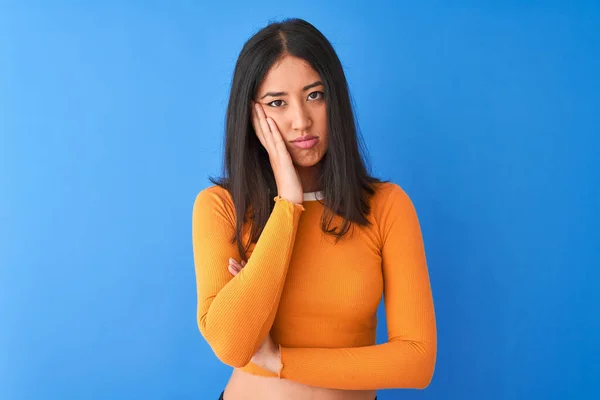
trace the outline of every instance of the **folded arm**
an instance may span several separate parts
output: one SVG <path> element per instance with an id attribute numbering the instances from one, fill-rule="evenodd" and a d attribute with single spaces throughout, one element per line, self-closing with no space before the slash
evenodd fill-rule
<path id="1" fill-rule="evenodd" d="M 273 323 L 286 277 L 299 219 L 304 207 L 277 197 L 273 211 L 243 271 L 233 278 L 227 270 L 229 258 L 240 259 L 236 244 L 231 242 L 235 229 L 235 217 L 232 202 L 214 189 L 205 189 L 197 196 L 193 210 L 192 233 L 197 290 L 197 318 L 200 331 L 220 360 L 233 367 L 242 367 L 247 365 L 266 337 Z"/>
<path id="2" fill-rule="evenodd" d="M 280 347 L 282 367 L 279 377 L 314 386 L 339 389 L 362 390 L 393 388 L 426 388 L 432 379 L 436 357 L 436 322 L 423 242 L 419 222 L 411 200 L 401 188 L 394 184 L 387 200 L 387 204 L 382 213 L 379 227 L 382 240 L 382 268 L 384 280 L 384 298 L 388 331 L 388 342 L 383 344 L 352 348 L 292 348 Z"/>

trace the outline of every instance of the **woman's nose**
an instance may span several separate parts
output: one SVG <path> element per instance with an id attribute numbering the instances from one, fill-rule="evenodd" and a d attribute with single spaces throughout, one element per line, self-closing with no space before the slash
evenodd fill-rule
<path id="1" fill-rule="evenodd" d="M 299 131 L 303 131 L 309 128 L 312 122 L 309 114 L 303 106 L 299 106 L 294 109 L 293 114 L 292 129 Z"/>

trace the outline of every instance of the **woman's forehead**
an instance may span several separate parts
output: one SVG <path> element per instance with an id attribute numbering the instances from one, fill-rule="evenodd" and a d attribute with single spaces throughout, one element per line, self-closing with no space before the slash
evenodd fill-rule
<path id="1" fill-rule="evenodd" d="M 260 87 L 259 91 L 302 91 L 304 87 L 320 80 L 319 74 L 312 68 L 308 62 L 302 59 L 288 55 L 281 60 L 275 63 L 268 72 Z"/>

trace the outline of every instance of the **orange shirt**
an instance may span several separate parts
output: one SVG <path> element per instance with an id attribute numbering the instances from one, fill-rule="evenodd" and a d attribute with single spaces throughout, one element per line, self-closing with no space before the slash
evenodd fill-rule
<path id="1" fill-rule="evenodd" d="M 282 370 L 278 377 L 314 386 L 337 389 L 366 390 L 393 388 L 425 388 L 431 380 L 436 360 L 436 322 L 421 230 L 414 206 L 406 193 L 396 183 L 379 184 L 371 202 L 370 226 L 351 229 L 336 245 L 333 237 L 322 232 L 320 221 L 324 206 L 316 200 L 295 204 L 279 197 L 275 197 L 275 206 L 259 239 L 248 251 L 248 263 L 235 278 L 228 271 L 228 258 L 240 260 L 236 245 L 231 242 L 235 225 L 234 207 L 229 193 L 218 186 L 212 186 L 198 193 L 193 209 L 193 244 L 198 300 L 197 316 L 199 329 L 219 359 L 226 364 L 257 375 L 277 377 L 249 361 L 270 332 L 274 342 L 281 346 Z M 376 345 L 377 309 L 383 294 L 389 341 Z M 341 219 L 334 219 L 334 226 L 339 226 Z"/>

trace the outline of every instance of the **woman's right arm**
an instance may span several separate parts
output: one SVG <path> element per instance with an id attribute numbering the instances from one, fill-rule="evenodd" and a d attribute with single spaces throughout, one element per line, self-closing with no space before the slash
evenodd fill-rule
<path id="1" fill-rule="evenodd" d="M 279 196 L 275 197 L 275 206 L 245 268 L 234 278 L 228 271 L 229 258 L 239 259 L 237 245 L 230 242 L 235 230 L 233 206 L 226 203 L 216 190 L 205 189 L 199 193 L 194 204 L 192 229 L 193 247 L 198 299 L 197 318 L 199 329 L 219 359 L 227 365 L 240 368 L 248 364 L 268 334 L 273 323 L 285 281 L 294 243 L 299 220 L 304 207 Z"/>

